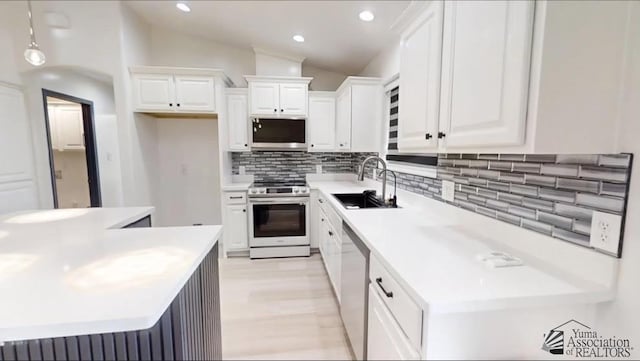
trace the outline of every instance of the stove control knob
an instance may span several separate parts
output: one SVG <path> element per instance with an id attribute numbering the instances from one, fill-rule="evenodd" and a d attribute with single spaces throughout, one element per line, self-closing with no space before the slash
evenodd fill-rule
<path id="1" fill-rule="evenodd" d="M 257 192 L 257 190 L 256 189 L 252 189 L 249 191 L 253 194 L 256 194 Z"/>

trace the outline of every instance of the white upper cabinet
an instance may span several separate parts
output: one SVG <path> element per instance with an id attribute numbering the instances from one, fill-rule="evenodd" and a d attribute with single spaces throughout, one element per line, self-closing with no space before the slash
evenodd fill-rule
<path id="1" fill-rule="evenodd" d="M 280 85 L 280 113 L 287 115 L 299 115 L 303 116 L 307 114 L 308 90 L 308 84 L 292 83 L 285 83 Z"/>
<path id="2" fill-rule="evenodd" d="M 49 129 L 51 137 L 51 145 L 54 150 L 64 151 L 67 150 L 85 150 L 83 118 L 81 105 L 69 105 L 57 104 L 48 106 Z"/>
<path id="3" fill-rule="evenodd" d="M 351 146 L 351 88 L 349 87 L 337 94 L 336 105 L 337 110 L 336 113 L 336 149 L 340 151 L 349 151 Z"/>
<path id="4" fill-rule="evenodd" d="M 237 89 L 228 89 L 226 98 L 227 102 L 227 121 L 229 150 L 242 151 L 246 151 L 250 149 L 248 139 L 249 123 L 247 99 L 247 94 L 246 89 L 239 90 Z"/>
<path id="5" fill-rule="evenodd" d="M 377 78 L 357 77 L 348 77 L 338 89 L 336 104 L 337 109 L 336 122 L 336 149 L 340 151 L 363 152 L 380 152 L 382 142 L 381 133 L 384 109 L 383 105 L 384 93 L 381 79 Z"/>
<path id="6" fill-rule="evenodd" d="M 309 151 L 332 151 L 335 147 L 336 133 L 335 129 L 336 125 L 336 105 L 335 94 L 332 92 L 309 92 L 309 114 L 307 122 L 308 131 L 307 132 L 308 137 Z"/>
<path id="7" fill-rule="evenodd" d="M 249 85 L 249 102 L 250 116 L 263 117 L 307 117 L 308 91 L 308 85 L 312 78 L 294 77 L 274 77 L 252 76 L 245 76 Z"/>
<path id="8" fill-rule="evenodd" d="M 250 83 L 249 88 L 251 96 L 251 114 L 280 114 L 280 84 L 276 83 L 258 82 L 260 83 Z"/>
<path id="9" fill-rule="evenodd" d="M 183 111 L 215 112 L 215 81 L 213 77 L 193 76 L 181 76 L 175 75 L 176 108 Z"/>
<path id="10" fill-rule="evenodd" d="M 443 2 L 432 2 L 422 15 L 404 32 L 401 38 L 401 50 L 398 137 L 398 149 L 404 152 L 421 151 L 438 148 L 438 132 L 442 44 Z"/>
<path id="11" fill-rule="evenodd" d="M 177 117 L 195 115 L 199 117 L 216 114 L 217 110 L 216 106 L 217 102 L 222 103 L 224 94 L 222 88 L 233 84 L 220 70 L 210 69 L 144 66 L 144 67 L 131 67 L 133 100 L 135 112 L 148 113 L 163 116 L 171 115 Z M 216 101 L 217 93 L 221 98 Z M 219 87 L 220 91 L 215 91 Z"/>
<path id="12" fill-rule="evenodd" d="M 445 11 L 442 65 L 442 81 L 440 129 L 444 136 L 445 147 L 511 146 L 524 144 L 527 110 L 534 7 L 534 1 L 445 1 Z M 401 86 L 401 105 L 404 92 Z"/>
<path id="13" fill-rule="evenodd" d="M 160 75 L 148 74 L 139 74 L 134 76 L 133 81 L 133 85 L 134 105 L 137 110 L 145 110 L 156 111 L 154 110 L 170 111 L 175 108 L 175 88 L 173 75 L 159 74 Z"/>

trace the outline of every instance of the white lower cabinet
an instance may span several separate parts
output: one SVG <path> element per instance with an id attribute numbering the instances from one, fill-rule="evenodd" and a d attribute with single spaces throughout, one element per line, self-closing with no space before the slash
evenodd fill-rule
<path id="1" fill-rule="evenodd" d="M 223 239 L 225 252 L 232 251 L 240 251 L 248 249 L 248 216 L 246 198 L 245 192 L 225 192 L 224 195 L 225 200 L 223 228 Z"/>
<path id="2" fill-rule="evenodd" d="M 337 299 L 340 303 L 341 286 L 342 246 L 341 235 L 342 223 L 335 220 L 335 213 L 321 196 L 319 196 L 318 219 L 317 217 L 318 227 L 317 237 L 319 244 L 319 249 L 329 278 Z M 339 227 L 334 223 L 340 223 Z M 327 213 L 333 214 L 329 217 Z"/>
<path id="3" fill-rule="evenodd" d="M 420 355 L 411 345 L 391 313 L 387 308 L 375 288 L 374 284 L 370 284 L 369 289 L 368 328 L 367 345 L 367 360 L 420 360 Z"/>

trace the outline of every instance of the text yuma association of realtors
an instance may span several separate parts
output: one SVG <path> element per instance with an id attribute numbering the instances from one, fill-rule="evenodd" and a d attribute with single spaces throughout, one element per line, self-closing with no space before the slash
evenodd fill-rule
<path id="1" fill-rule="evenodd" d="M 630 345 L 629 339 L 615 338 L 617 337 L 604 338 L 595 331 L 591 330 L 584 330 L 576 328 L 571 330 L 572 332 L 568 334 L 568 338 L 565 342 L 565 354 L 577 357 L 606 358 L 614 358 L 618 357 L 625 358 L 631 357 L 631 353 L 634 349 Z"/>

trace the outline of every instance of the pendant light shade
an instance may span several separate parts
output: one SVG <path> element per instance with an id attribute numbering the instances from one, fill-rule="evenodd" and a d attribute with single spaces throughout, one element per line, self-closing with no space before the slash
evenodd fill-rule
<path id="1" fill-rule="evenodd" d="M 44 53 L 40 49 L 36 41 L 32 18 L 32 14 L 31 1 L 29 0 L 27 1 L 28 7 L 28 15 L 30 35 L 30 42 L 27 48 L 24 53 L 25 60 L 29 63 L 35 66 L 39 66 L 44 64 L 46 60 Z"/>

